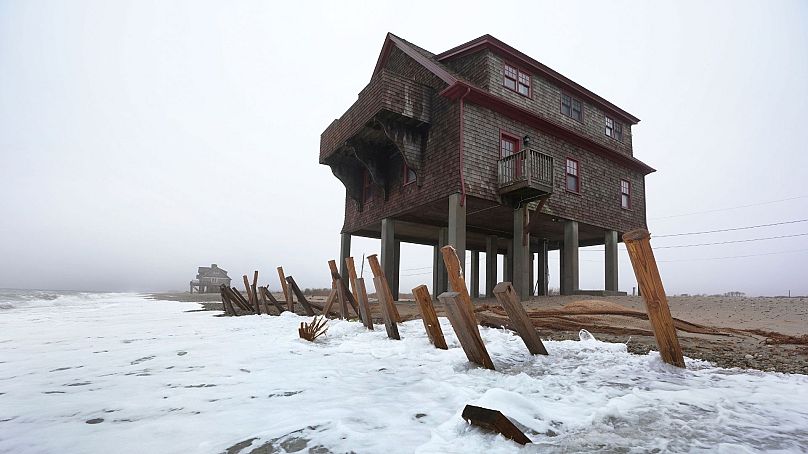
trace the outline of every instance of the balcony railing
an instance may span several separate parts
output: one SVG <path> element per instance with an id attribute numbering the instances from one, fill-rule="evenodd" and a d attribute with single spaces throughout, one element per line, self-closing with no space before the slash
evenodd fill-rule
<path id="1" fill-rule="evenodd" d="M 539 198 L 543 195 L 552 193 L 554 178 L 554 162 L 552 157 L 531 149 L 524 149 L 518 152 L 500 159 L 498 163 L 498 176 L 499 192 L 503 194 L 518 191 L 520 196 L 523 200 Z"/>

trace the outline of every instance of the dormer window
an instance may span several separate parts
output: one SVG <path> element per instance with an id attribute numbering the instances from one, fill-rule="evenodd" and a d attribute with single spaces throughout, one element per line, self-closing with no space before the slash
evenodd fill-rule
<path id="1" fill-rule="evenodd" d="M 607 116 L 605 118 L 605 135 L 612 138 L 622 141 L 622 124 L 618 122 Z"/>
<path id="2" fill-rule="evenodd" d="M 580 100 L 572 97 L 566 94 L 562 93 L 561 106 L 561 113 L 580 122 L 583 122 L 582 115 L 582 104 Z"/>
<path id="3" fill-rule="evenodd" d="M 503 77 L 503 85 L 507 88 L 527 97 L 530 97 L 530 89 L 531 79 L 529 74 L 517 69 L 517 68 L 508 64 L 504 64 Z"/>

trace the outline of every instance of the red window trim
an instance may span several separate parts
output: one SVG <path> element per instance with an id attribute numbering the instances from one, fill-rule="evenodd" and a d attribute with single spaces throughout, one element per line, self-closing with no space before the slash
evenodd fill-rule
<path id="1" fill-rule="evenodd" d="M 624 179 L 620 179 L 620 202 L 621 208 L 627 210 L 631 210 L 632 206 L 632 185 L 630 180 Z M 627 195 L 627 199 L 628 203 L 627 206 L 623 206 L 622 197 L 624 194 Z M 623 192 L 623 182 L 627 183 L 628 192 L 626 193 Z"/>
<path id="2" fill-rule="evenodd" d="M 410 170 L 405 160 L 402 164 L 402 186 L 406 186 L 413 183 L 417 181 L 417 175 L 411 180 L 409 180 L 409 170 Z"/>
<path id="3" fill-rule="evenodd" d="M 566 92 L 562 91 L 559 100 L 559 112 L 564 116 L 578 122 L 582 124 L 584 123 L 584 116 L 585 106 L 583 102 L 578 98 Z M 572 115 L 572 102 L 577 100 L 581 106 L 581 119 L 574 118 Z M 563 111 L 563 100 L 564 96 L 568 96 L 571 100 L 570 109 L 570 115 L 565 114 Z"/>
<path id="4" fill-rule="evenodd" d="M 514 154 L 520 152 L 522 144 L 520 138 L 515 134 L 504 131 L 500 128 L 499 152 L 499 158 L 501 159 L 505 157 L 502 154 L 502 142 L 503 138 L 510 139 L 516 143 L 516 149 L 514 150 Z"/>
<path id="5" fill-rule="evenodd" d="M 570 157 L 565 157 L 564 174 L 565 175 L 564 182 L 564 188 L 566 192 L 578 195 L 582 194 L 581 193 L 581 167 L 579 161 L 575 159 Z M 568 189 L 568 179 L 570 175 L 567 170 L 567 164 L 569 160 L 575 162 L 577 182 L 576 190 L 575 191 Z"/>
<path id="6" fill-rule="evenodd" d="M 504 61 L 502 71 L 502 83 L 503 87 L 520 95 L 532 99 L 532 76 L 530 72 L 522 70 L 520 67 L 506 61 Z M 519 79 L 520 75 L 526 75 L 528 79 L 528 94 L 526 95 L 520 92 L 519 91 Z M 505 69 L 506 65 L 512 68 L 516 71 L 516 79 L 512 79 L 505 75 Z M 506 78 L 514 81 L 516 89 L 513 89 L 504 84 Z"/>

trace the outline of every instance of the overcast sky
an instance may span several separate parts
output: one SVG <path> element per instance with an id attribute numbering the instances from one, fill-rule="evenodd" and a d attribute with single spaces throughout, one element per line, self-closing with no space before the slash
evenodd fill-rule
<path id="1" fill-rule="evenodd" d="M 338 257 L 345 189 L 318 160 L 320 132 L 352 104 L 369 79 L 387 31 L 437 53 L 488 32 L 564 74 L 642 119 L 632 132 L 635 156 L 659 170 L 646 178 L 649 229 L 653 236 L 808 219 L 808 1 L 724 2 L 431 2 L 105 1 L 0 1 L 0 287 L 93 290 L 185 290 L 197 267 L 216 262 L 236 278 L 258 268 L 276 289 L 275 266 L 282 265 L 303 287 L 330 286 L 326 260 Z M 736 290 L 754 294 L 808 293 L 808 236 L 706 246 L 661 249 L 667 246 L 808 234 L 808 222 L 716 234 L 653 239 L 667 293 L 714 293 Z M 430 281 L 430 247 L 403 245 L 402 291 Z M 581 249 L 581 288 L 603 288 L 603 252 Z M 636 282 L 621 244 L 620 288 L 629 292 Z M 379 252 L 379 240 L 353 239 L 354 256 Z M 551 286 L 558 287 L 558 254 L 551 254 Z"/>

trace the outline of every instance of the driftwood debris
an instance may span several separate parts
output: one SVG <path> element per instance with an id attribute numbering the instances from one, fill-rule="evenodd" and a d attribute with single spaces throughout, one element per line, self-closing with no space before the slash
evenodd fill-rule
<path id="1" fill-rule="evenodd" d="M 438 349 L 448 349 L 442 330 L 435 311 L 429 291 L 425 285 L 421 285 L 411 290 L 416 300 L 421 317 L 430 342 Z"/>
<path id="2" fill-rule="evenodd" d="M 311 323 L 307 323 L 301 322 L 299 329 L 299 334 L 300 338 L 313 342 L 318 337 L 325 334 L 327 330 L 326 324 L 328 320 L 322 316 L 319 317 L 315 316 Z"/>
<path id="3" fill-rule="evenodd" d="M 367 329 L 374 330 L 373 323 L 365 285 L 363 278 L 356 278 L 357 301 L 360 312 L 360 318 Z"/>
<path id="4" fill-rule="evenodd" d="M 447 316 L 469 361 L 470 361 L 488 369 L 495 370 L 494 366 L 480 335 L 475 316 L 462 301 L 458 292 L 445 292 L 440 295 L 439 299 L 444 305 Z"/>
<path id="5" fill-rule="evenodd" d="M 376 290 L 377 297 L 381 303 L 382 299 L 380 295 L 384 294 L 384 300 L 389 302 L 389 309 L 393 316 L 393 320 L 399 324 L 402 320 L 396 306 L 388 282 L 379 262 L 376 253 L 367 257 L 368 262 L 371 268 L 374 278 L 374 283 Z M 380 282 L 376 284 L 376 278 L 380 278 Z"/>
<path id="6" fill-rule="evenodd" d="M 277 269 L 285 302 L 289 311 L 294 313 L 294 301 L 288 286 L 287 282 L 283 268 L 280 265 Z"/>
<path id="7" fill-rule="evenodd" d="M 298 300 L 304 308 L 306 315 L 311 316 L 315 315 L 312 306 L 298 286 L 292 276 L 287 276 L 286 280 L 290 289 L 292 293 L 294 293 Z"/>
<path id="8" fill-rule="evenodd" d="M 524 445 L 532 442 L 522 431 L 515 426 L 515 424 L 499 411 L 471 405 L 466 405 L 462 413 L 463 419 L 475 426 L 501 434 L 505 437 L 514 441 L 519 444 Z"/>
<path id="9" fill-rule="evenodd" d="M 644 229 L 638 229 L 622 235 L 638 282 L 655 338 L 662 360 L 667 363 L 679 367 L 685 368 L 682 350 L 680 346 L 660 275 L 650 243 L 650 233 Z"/>
<path id="10" fill-rule="evenodd" d="M 537 333 L 515 290 L 510 282 L 501 282 L 494 287 L 493 292 L 496 298 L 505 309 L 516 331 L 525 343 L 529 351 L 533 354 L 547 355 L 548 353 Z"/>

